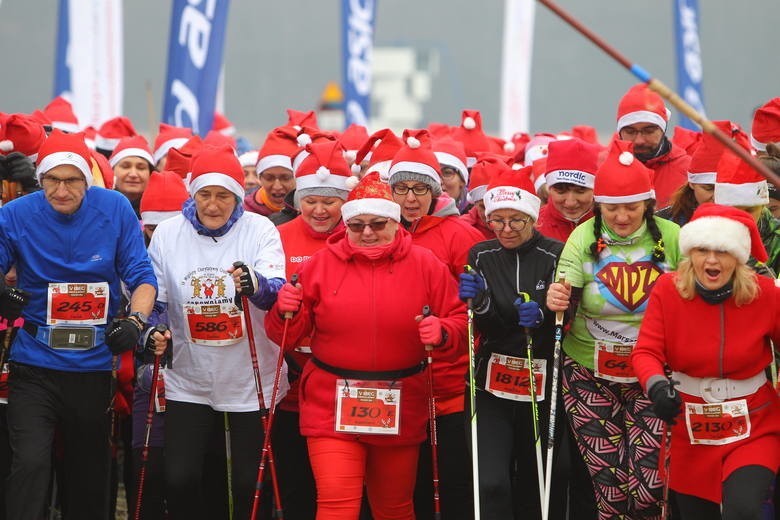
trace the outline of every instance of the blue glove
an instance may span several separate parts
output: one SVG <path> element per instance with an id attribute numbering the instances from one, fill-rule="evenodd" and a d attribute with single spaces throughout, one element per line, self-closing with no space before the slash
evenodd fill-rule
<path id="1" fill-rule="evenodd" d="M 469 273 L 461 273 L 459 276 L 459 298 L 466 303 L 468 299 L 472 299 L 473 306 L 477 307 L 485 297 L 486 283 L 484 279 L 479 275 L 473 272 Z"/>
<path id="2" fill-rule="evenodd" d="M 514 302 L 514 306 L 516 307 L 518 314 L 519 325 L 524 327 L 535 328 L 541 324 L 543 320 L 543 315 L 539 305 L 537 302 L 532 300 L 526 301 L 522 298 L 517 298 Z"/>

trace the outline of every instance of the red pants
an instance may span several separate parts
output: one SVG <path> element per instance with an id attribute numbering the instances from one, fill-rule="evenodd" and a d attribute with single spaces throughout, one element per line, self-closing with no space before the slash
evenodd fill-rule
<path id="1" fill-rule="evenodd" d="M 358 520 L 364 482 L 374 520 L 414 520 L 413 493 L 415 484 L 419 445 L 383 447 L 365 444 L 356 441 L 317 437 L 309 437 L 308 442 L 309 454 L 317 488 L 317 520 Z"/>

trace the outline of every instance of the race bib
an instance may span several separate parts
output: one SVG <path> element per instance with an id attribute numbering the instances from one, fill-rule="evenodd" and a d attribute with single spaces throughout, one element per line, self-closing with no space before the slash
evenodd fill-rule
<path id="1" fill-rule="evenodd" d="M 109 300 L 109 285 L 105 282 L 97 283 L 49 283 L 47 294 L 47 316 L 46 321 L 48 325 L 60 325 L 64 324 L 83 325 L 105 325 L 107 321 L 106 316 Z"/>
<path id="2" fill-rule="evenodd" d="M 485 389 L 489 392 L 501 398 L 527 402 L 531 402 L 530 376 L 527 359 L 494 353 L 491 356 L 487 371 Z M 533 368 L 535 384 L 536 401 L 543 401 L 545 397 L 546 369 L 546 359 L 534 359 Z"/>
<path id="3" fill-rule="evenodd" d="M 242 312 L 233 304 L 222 303 L 218 304 L 199 305 L 187 304 L 183 305 L 184 314 L 187 318 L 187 330 L 191 342 L 207 346 L 222 346 L 234 344 L 240 341 L 244 337 Z"/>
<path id="4" fill-rule="evenodd" d="M 336 392 L 336 431 L 344 433 L 359 433 L 389 435 L 397 435 L 399 430 L 401 383 L 392 381 L 363 381 L 339 379 L 337 383 Z"/>
<path id="5" fill-rule="evenodd" d="M 751 426 L 746 399 L 742 399 L 715 404 L 685 403 L 685 418 L 691 444 L 714 445 L 725 445 L 750 437 Z"/>
<path id="6" fill-rule="evenodd" d="M 9 367 L 7 362 L 4 362 L 0 370 L 0 403 L 4 404 L 8 404 L 8 385 Z"/>
<path id="7" fill-rule="evenodd" d="M 621 344 L 602 341 L 595 341 L 595 358 L 594 363 L 596 376 L 610 381 L 622 383 L 633 383 L 638 381 L 634 374 L 630 359 L 634 344 Z"/>
<path id="8" fill-rule="evenodd" d="M 162 413 L 166 411 L 165 385 L 164 380 L 164 369 L 160 368 L 158 372 L 158 380 L 155 395 L 155 411 L 158 413 Z"/>

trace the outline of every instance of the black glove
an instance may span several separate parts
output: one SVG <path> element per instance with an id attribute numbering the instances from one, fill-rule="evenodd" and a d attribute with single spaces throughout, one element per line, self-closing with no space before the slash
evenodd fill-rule
<path id="1" fill-rule="evenodd" d="M 0 150 L 0 180 L 7 180 L 9 175 L 8 172 L 6 162 L 6 157 L 7 156 L 3 155 L 2 150 Z"/>
<path id="2" fill-rule="evenodd" d="M 35 171 L 35 165 L 27 156 L 22 153 L 17 151 L 7 155 L 5 159 L 7 176 L 8 180 L 18 183 L 24 192 L 37 191 L 38 187 Z"/>
<path id="3" fill-rule="evenodd" d="M 678 393 L 674 388 L 674 384 L 678 384 L 677 381 L 662 380 L 653 384 L 648 393 L 650 399 L 653 403 L 652 408 L 657 417 L 672 425 L 677 424 L 675 419 L 681 412 L 681 406 L 682 400 Z"/>
<path id="4" fill-rule="evenodd" d="M 109 325 L 106 330 L 105 337 L 105 343 L 109 348 L 113 355 L 119 355 L 128 350 L 133 349 L 140 337 L 142 331 L 141 328 L 135 320 L 124 318 L 115 318 Z"/>
<path id="5" fill-rule="evenodd" d="M 24 291 L 15 288 L 7 287 L 3 281 L 0 281 L 0 316 L 10 322 L 14 321 L 20 317 L 24 306 L 28 303 L 28 293 Z"/>
<path id="6" fill-rule="evenodd" d="M 240 282 L 240 287 L 237 287 L 237 293 L 244 296 L 253 296 L 258 289 L 258 279 L 253 269 L 247 266 L 244 262 L 237 261 L 232 265 L 236 270 L 241 269 L 242 273 L 239 278 Z"/>

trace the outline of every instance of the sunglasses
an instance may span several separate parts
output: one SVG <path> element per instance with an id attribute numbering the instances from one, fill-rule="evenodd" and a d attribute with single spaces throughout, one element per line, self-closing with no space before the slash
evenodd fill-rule
<path id="1" fill-rule="evenodd" d="M 351 231 L 355 233 L 363 233 L 366 227 L 370 227 L 372 231 L 377 232 L 384 230 L 389 220 L 385 220 L 381 221 L 376 221 L 367 223 L 359 222 L 350 222 L 346 223 L 347 228 Z"/>

